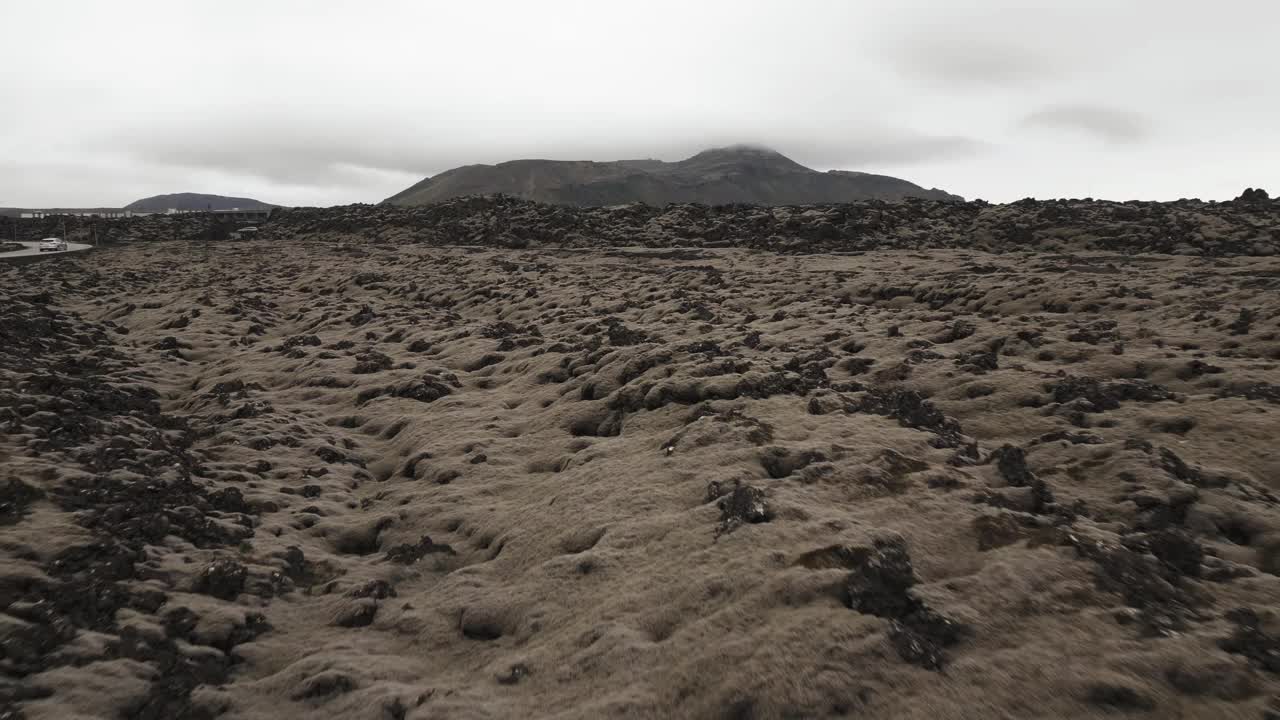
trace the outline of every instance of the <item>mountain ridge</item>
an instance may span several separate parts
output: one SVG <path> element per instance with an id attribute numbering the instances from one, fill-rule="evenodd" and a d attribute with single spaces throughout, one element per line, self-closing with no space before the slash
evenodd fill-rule
<path id="1" fill-rule="evenodd" d="M 140 199 L 126 205 L 123 209 L 141 212 L 162 212 L 170 209 L 187 210 L 229 210 L 236 209 L 245 210 L 268 209 L 279 206 L 253 199 L 200 193 L 172 193 L 152 196 Z"/>
<path id="2" fill-rule="evenodd" d="M 650 159 L 609 161 L 522 159 L 493 164 L 464 165 L 427 178 L 382 201 L 386 204 L 410 206 L 428 204 L 462 196 L 501 194 L 534 201 L 577 206 L 602 206 L 642 202 L 658 206 L 671 203 L 791 205 L 876 199 L 901 200 L 910 197 L 937 200 L 964 200 L 959 196 L 886 175 L 838 170 L 822 172 L 807 167 L 771 149 L 747 144 L 708 149 L 674 163 Z"/>

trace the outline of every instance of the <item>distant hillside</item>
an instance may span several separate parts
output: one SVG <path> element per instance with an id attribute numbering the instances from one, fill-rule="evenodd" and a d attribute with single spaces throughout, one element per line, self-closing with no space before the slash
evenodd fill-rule
<path id="1" fill-rule="evenodd" d="M 450 170 L 420 182 L 384 202 L 399 205 L 421 205 L 468 195 L 503 194 L 541 202 L 582 206 L 601 206 L 639 202 L 655 205 L 674 203 L 785 205 L 842 202 L 873 199 L 900 200 L 909 197 L 940 200 L 963 200 L 941 190 L 923 188 L 913 183 L 889 176 L 844 171 L 816 172 L 774 151 L 748 145 L 707 150 L 683 161 L 670 163 L 656 160 L 627 160 L 614 162 L 519 160 L 492 165 L 469 165 Z"/>
<path id="2" fill-rule="evenodd" d="M 268 209 L 278 206 L 252 199 L 195 193 L 176 193 L 159 195 L 141 199 L 127 205 L 123 209 L 141 212 L 162 212 L 169 209 L 188 210 L 226 210 L 239 209 L 243 210 Z"/>

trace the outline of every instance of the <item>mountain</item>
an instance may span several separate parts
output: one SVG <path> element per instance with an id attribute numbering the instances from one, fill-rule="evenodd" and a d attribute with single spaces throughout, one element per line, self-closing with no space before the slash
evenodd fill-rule
<path id="1" fill-rule="evenodd" d="M 928 189 L 894 177 L 847 171 L 819 172 L 802 165 L 770 149 L 743 145 L 707 150 L 682 161 L 628 160 L 609 162 L 533 160 L 518 160 L 492 165 L 467 165 L 430 177 L 387 199 L 386 203 L 398 205 L 423 205 L 465 195 L 503 194 L 542 202 L 583 206 L 602 206 L 640 202 L 656 205 L 693 202 L 713 205 L 740 203 L 779 205 L 843 202 L 868 199 L 899 200 L 909 197 L 943 200 L 963 200 L 939 189 Z"/>
<path id="2" fill-rule="evenodd" d="M 252 199 L 195 193 L 174 193 L 154 196 L 138 200 L 126 205 L 124 209 L 142 212 L 163 212 L 168 209 L 189 210 L 228 210 L 237 209 L 244 210 L 269 209 L 277 206 Z"/>

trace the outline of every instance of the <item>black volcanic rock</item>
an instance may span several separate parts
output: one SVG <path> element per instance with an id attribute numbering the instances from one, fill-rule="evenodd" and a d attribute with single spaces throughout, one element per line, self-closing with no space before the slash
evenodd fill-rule
<path id="1" fill-rule="evenodd" d="M 875 199 L 898 200 L 910 197 L 938 200 L 963 200 L 943 191 L 924 188 L 899 178 L 855 172 L 834 171 L 823 173 L 807 168 L 772 150 L 749 146 L 735 146 L 704 151 L 682 161 L 670 163 L 654 160 L 628 160 L 611 162 L 520 160 L 491 165 L 472 165 L 456 168 L 424 180 L 385 201 L 389 204 L 409 206 L 427 204 L 462 196 L 500 194 L 548 203 L 582 206 L 604 206 L 640 202 L 656 205 L 679 203 L 783 205 Z"/>
<path id="2" fill-rule="evenodd" d="M 674 204 L 657 206 L 640 203 L 602 207 L 572 207 L 499 196 L 468 196 L 412 208 L 390 204 L 278 209 L 261 226 L 260 237 L 276 241 L 304 234 L 325 242 L 368 241 L 386 245 L 413 244 L 444 246 L 462 244 L 520 248 L 641 246 L 650 247 L 740 247 L 794 254 L 885 250 L 962 249 L 1001 253 L 1025 251 L 1151 253 L 1212 257 L 1280 255 L 1280 202 L 1124 202 L 1093 200 L 1024 200 L 1007 204 L 909 199 L 898 203 L 879 200 L 788 206 Z M 67 238 L 109 245 L 121 242 L 178 240 L 195 241 L 216 240 L 217 221 L 202 213 L 109 219 L 57 218 L 17 221 L 0 216 L 0 236 L 32 241 L 61 233 L 64 220 Z"/>
<path id="3" fill-rule="evenodd" d="M 378 244 L 475 245 L 522 248 L 639 246 L 652 247 L 739 247 L 795 254 L 903 249 L 916 250 L 946 248 L 1000 252 L 1023 251 L 1153 253 L 1215 257 L 1280 254 L 1280 203 L 1124 202 L 1082 200 L 1021 201 L 1004 205 L 911 199 L 901 202 L 867 200 L 845 203 L 782 206 L 675 204 L 657 206 L 640 203 L 602 207 L 577 207 L 536 202 L 505 196 L 472 196 L 412 207 L 391 204 L 279 209 L 263 227 L 261 237 L 276 240 L 301 235 L 332 242 L 373 240 Z M 164 238 L 163 228 L 139 224 L 149 237 Z"/>

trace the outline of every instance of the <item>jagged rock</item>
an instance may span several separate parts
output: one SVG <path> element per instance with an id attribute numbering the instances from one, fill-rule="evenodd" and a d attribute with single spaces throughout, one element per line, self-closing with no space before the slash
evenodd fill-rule
<path id="1" fill-rule="evenodd" d="M 1111 410 L 1119 408 L 1122 401 L 1155 402 L 1177 399 L 1175 395 L 1161 386 L 1142 380 L 1128 380 L 1104 382 L 1092 377 L 1069 377 L 1061 381 L 1049 384 L 1045 387 L 1053 396 L 1054 402 L 1065 403 L 1080 399 L 1087 400 L 1092 406 L 1089 412 Z"/>
<path id="2" fill-rule="evenodd" d="M 381 352 L 371 350 L 358 354 L 356 357 L 357 362 L 352 371 L 355 374 L 370 374 L 377 373 L 392 367 L 394 363 L 392 358 Z"/>
<path id="3" fill-rule="evenodd" d="M 0 526 L 14 523 L 20 519 L 31 502 L 43 496 L 42 491 L 15 478 L 9 478 L 7 482 L 0 484 Z"/>
<path id="4" fill-rule="evenodd" d="M 931 670 L 941 669 L 945 662 L 944 648 L 956 643 L 968 632 L 968 628 L 934 611 L 909 591 L 917 582 L 905 543 L 900 537 L 876 540 L 872 548 L 845 554 L 857 563 L 846 580 L 846 596 L 849 606 L 856 611 L 890 619 L 888 638 L 903 660 Z"/>
<path id="5" fill-rule="evenodd" d="M 194 587 L 195 591 L 225 600 L 233 600 L 244 588 L 248 573 L 247 569 L 243 564 L 231 559 L 221 559 L 207 566 L 198 576 Z"/>
<path id="6" fill-rule="evenodd" d="M 1261 668 L 1271 673 L 1280 673 L 1280 638 L 1264 630 L 1258 614 L 1250 608 L 1238 608 L 1227 613 L 1225 617 L 1236 625 L 1232 635 L 1219 641 L 1217 645 L 1227 652 L 1244 656 Z"/>
<path id="7" fill-rule="evenodd" d="M 741 525 L 767 522 L 771 517 L 763 491 L 737 481 L 727 488 L 717 482 L 713 481 L 708 487 L 707 495 L 709 501 L 715 501 L 721 512 L 718 534 L 731 532 Z"/>
<path id="8" fill-rule="evenodd" d="M 453 548 L 446 544 L 434 543 L 430 537 L 423 535 L 418 543 L 396 545 L 386 552 L 386 560 L 401 564 L 411 564 L 416 562 L 426 555 L 436 553 L 451 555 L 455 554 Z"/>

